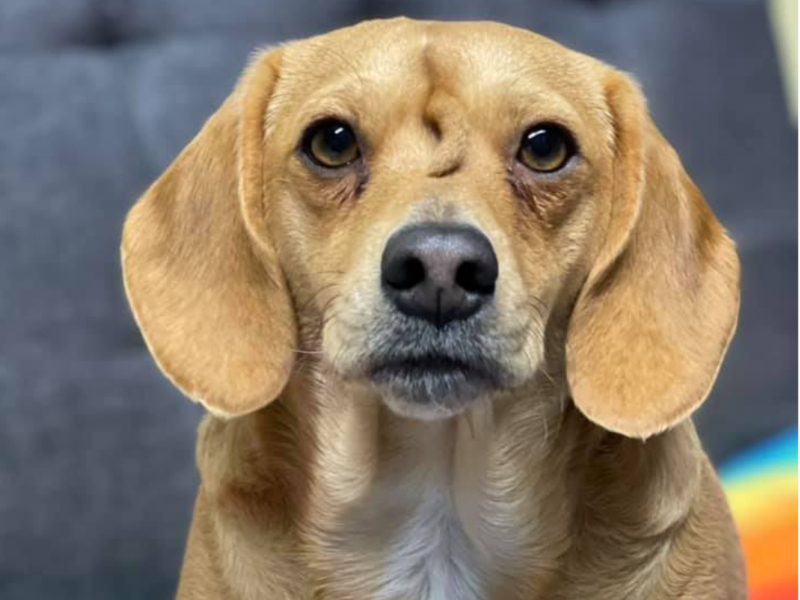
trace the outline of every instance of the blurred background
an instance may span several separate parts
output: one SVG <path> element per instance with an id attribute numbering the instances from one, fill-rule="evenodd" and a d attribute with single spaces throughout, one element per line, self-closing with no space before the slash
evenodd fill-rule
<path id="1" fill-rule="evenodd" d="M 786 430 L 796 466 L 797 378 L 797 134 L 791 90 L 796 91 L 797 0 L 771 6 L 756 0 L 462 0 L 451 5 L 435 0 L 0 0 L 0 441 L 0 598 L 19 600 L 52 598 L 115 599 L 170 598 L 174 592 L 197 483 L 193 452 L 200 409 L 183 399 L 160 375 L 146 351 L 124 300 L 117 247 L 125 212 L 190 139 L 227 94 L 254 48 L 343 26 L 363 19 L 404 14 L 418 18 L 493 19 L 531 29 L 632 72 L 641 81 L 656 122 L 678 151 L 697 184 L 738 243 L 743 265 L 743 301 L 739 330 L 711 397 L 695 417 L 704 443 L 715 463 L 741 475 L 742 455 Z M 795 62 L 780 60 L 778 49 L 793 48 Z"/>

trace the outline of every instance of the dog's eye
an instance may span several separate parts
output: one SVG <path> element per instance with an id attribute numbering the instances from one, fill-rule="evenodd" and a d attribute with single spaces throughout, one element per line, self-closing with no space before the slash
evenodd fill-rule
<path id="1" fill-rule="evenodd" d="M 554 124 L 541 124 L 532 127 L 526 131 L 522 138 L 517 158 L 527 167 L 538 172 L 553 172 L 563 167 L 574 153 L 574 143 L 568 132 L 563 128 Z"/>
<path id="2" fill-rule="evenodd" d="M 360 153 L 354 130 L 347 124 L 338 120 L 328 119 L 312 125 L 307 131 L 303 139 L 302 150 L 315 164 L 327 168 L 339 168 L 350 164 L 359 158 Z"/>

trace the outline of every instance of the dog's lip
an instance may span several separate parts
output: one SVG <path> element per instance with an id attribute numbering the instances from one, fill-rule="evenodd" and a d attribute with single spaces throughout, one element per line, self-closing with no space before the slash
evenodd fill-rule
<path id="1" fill-rule="evenodd" d="M 473 360 L 443 354 L 431 353 L 418 356 L 399 356 L 377 361 L 371 366 L 370 373 L 373 380 L 379 381 L 399 377 L 461 376 L 467 379 L 478 379 L 492 381 L 494 377 L 491 370 L 483 361 Z"/>

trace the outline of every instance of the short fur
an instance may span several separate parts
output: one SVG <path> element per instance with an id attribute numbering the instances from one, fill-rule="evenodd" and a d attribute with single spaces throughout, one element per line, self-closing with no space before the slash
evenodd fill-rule
<path id="1" fill-rule="evenodd" d="M 124 228 L 122 254 L 127 294 L 149 349 L 171 382 L 210 411 L 200 428 L 197 457 L 202 480 L 178 593 L 179 600 L 577 599 L 744 599 L 742 556 L 723 494 L 689 417 L 708 395 L 735 327 L 739 300 L 739 266 L 734 246 L 652 121 L 636 83 L 611 67 L 528 32 L 492 23 L 434 23 L 400 19 L 370 22 L 257 54 L 230 97 L 132 210 Z M 437 339 L 391 312 L 378 286 L 381 250 L 390 235 L 405 224 L 424 221 L 472 223 L 490 238 L 501 266 L 493 306 L 474 328 Z M 369 360 L 376 354 L 432 343 L 476 344 L 502 366 L 502 388 L 459 407 L 416 408 L 368 379 Z M 364 161 L 334 176 L 316 169 L 298 153 L 298 141 L 311 121 L 332 115 L 351 122 L 358 134 Z M 514 159 L 524 129 L 541 121 L 557 122 L 575 134 L 579 156 L 558 174 L 535 175 Z"/>

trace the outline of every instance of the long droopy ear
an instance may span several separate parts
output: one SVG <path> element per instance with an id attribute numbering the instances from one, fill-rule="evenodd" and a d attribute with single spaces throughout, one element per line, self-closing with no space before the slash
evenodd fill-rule
<path id="1" fill-rule="evenodd" d="M 122 263 L 127 296 L 148 347 L 163 372 L 185 394 L 218 415 L 235 416 L 259 409 L 279 396 L 290 374 L 297 335 L 293 311 L 283 274 L 265 229 L 271 202 L 265 193 L 265 118 L 268 102 L 278 75 L 280 53 L 274 52 L 261 56 L 245 72 L 235 90 L 192 141 L 130 211 L 125 224 L 122 241 Z"/>
<path id="2" fill-rule="evenodd" d="M 687 417 L 707 397 L 735 328 L 739 305 L 739 264 L 734 245 L 679 162 L 675 152 L 657 130 L 647 112 L 642 94 L 628 77 L 614 72 L 607 81 L 606 93 L 615 129 L 615 152 L 610 214 L 605 238 L 576 303 L 569 326 L 567 341 L 567 375 L 575 404 L 590 420 L 609 430 L 631 437 L 644 438 L 669 428 Z"/>

